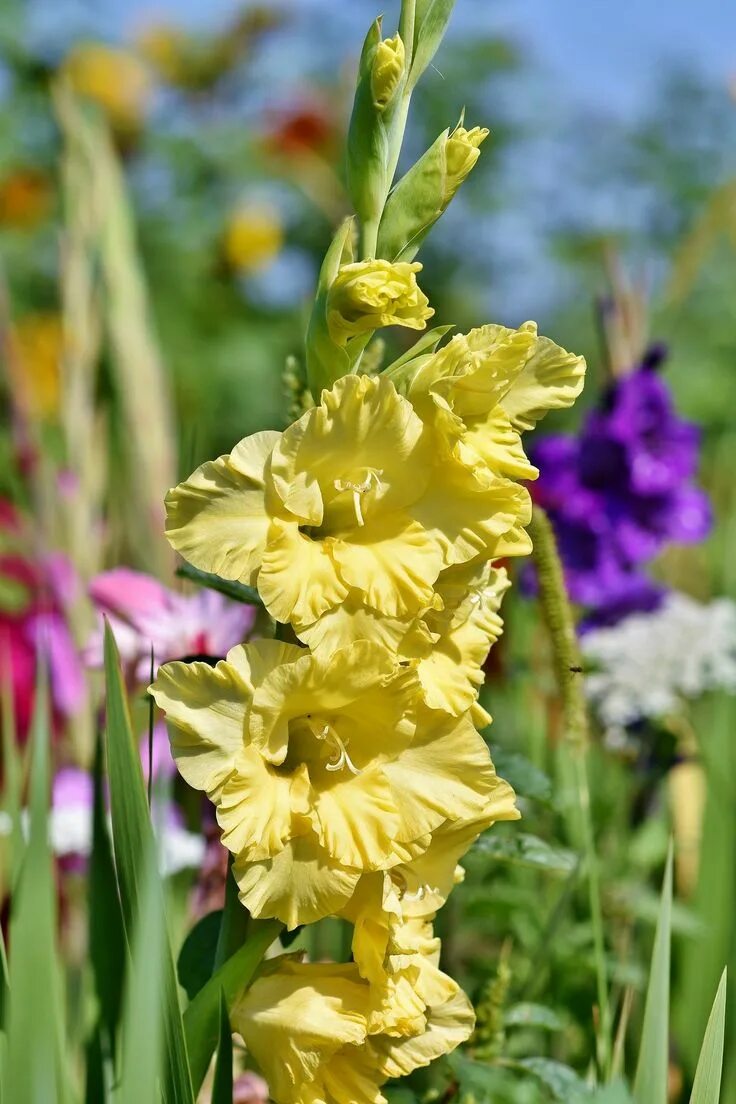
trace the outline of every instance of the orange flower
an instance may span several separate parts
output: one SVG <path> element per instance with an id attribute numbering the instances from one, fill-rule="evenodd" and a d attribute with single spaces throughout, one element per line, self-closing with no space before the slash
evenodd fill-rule
<path id="1" fill-rule="evenodd" d="M 0 182 L 0 226 L 27 229 L 33 228 L 45 218 L 49 211 L 52 199 L 52 186 L 48 175 L 42 171 L 31 166 L 20 166 L 7 174 Z"/>

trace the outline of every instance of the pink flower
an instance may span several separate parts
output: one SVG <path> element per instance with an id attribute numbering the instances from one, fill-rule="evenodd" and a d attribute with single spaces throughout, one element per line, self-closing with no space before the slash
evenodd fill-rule
<path id="1" fill-rule="evenodd" d="M 21 741 L 26 738 L 32 717 L 38 674 L 38 662 L 42 657 L 48 669 L 53 720 L 56 728 L 77 712 L 84 698 L 85 687 L 83 666 L 66 619 L 66 609 L 73 600 L 76 588 L 76 578 L 70 563 L 61 554 L 50 554 L 34 562 L 20 555 L 0 555 L 0 576 L 6 596 L 4 609 L 0 610 L 0 668 L 7 672 L 12 690 L 17 731 Z"/>
<path id="2" fill-rule="evenodd" d="M 122 660 L 138 681 L 147 681 L 150 675 L 151 647 L 154 654 L 154 668 L 166 661 L 193 656 L 223 657 L 230 648 L 246 639 L 253 630 L 256 613 L 254 607 L 232 601 L 213 591 L 204 589 L 190 595 L 178 594 L 151 577 L 128 568 L 122 567 L 99 574 L 90 583 L 90 595 L 99 613 L 99 624 L 85 650 L 85 659 L 90 666 L 102 666 L 103 616 L 107 617 L 114 632 Z"/>
<path id="3" fill-rule="evenodd" d="M 250 1070 L 237 1077 L 234 1086 L 233 1104 L 268 1104 L 269 1096 L 268 1086 L 264 1079 Z"/>

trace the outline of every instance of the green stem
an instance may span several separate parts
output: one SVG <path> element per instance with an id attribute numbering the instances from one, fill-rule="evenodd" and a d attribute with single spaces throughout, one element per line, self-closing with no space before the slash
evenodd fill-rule
<path id="1" fill-rule="evenodd" d="M 250 924 L 250 916 L 246 908 L 241 904 L 238 894 L 238 888 L 232 870 L 233 856 L 229 854 L 225 896 L 225 902 L 215 954 L 213 973 L 243 945 L 248 937 Z"/>
<path id="2" fill-rule="evenodd" d="M 416 0 L 402 0 L 402 5 L 399 22 L 399 31 L 405 48 L 407 63 L 407 72 L 410 67 L 413 57 L 413 50 L 415 30 Z"/>
<path id="3" fill-rule="evenodd" d="M 596 1034 L 598 1064 L 605 1079 L 609 1078 L 611 1066 L 611 1013 L 609 999 L 600 882 L 600 869 L 595 844 L 588 771 L 588 751 L 590 743 L 587 711 L 581 674 L 582 665 L 575 624 L 564 581 L 563 570 L 553 529 L 545 512 L 536 505 L 529 529 L 533 541 L 539 586 L 539 601 L 551 644 L 555 674 L 563 711 L 564 741 L 572 762 L 588 878 L 589 904 L 595 952 L 597 991 L 600 1020 Z"/>

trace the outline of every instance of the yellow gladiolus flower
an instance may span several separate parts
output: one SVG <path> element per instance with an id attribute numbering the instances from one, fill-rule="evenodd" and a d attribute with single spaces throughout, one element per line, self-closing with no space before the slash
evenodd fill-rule
<path id="1" fill-rule="evenodd" d="M 522 526 L 530 520 L 529 492 L 506 479 L 479 477 L 435 438 L 388 379 L 347 375 L 283 434 L 261 433 L 242 441 L 230 455 L 206 464 L 167 496 L 167 533 L 172 546 L 197 567 L 256 586 L 268 610 L 278 621 L 291 623 L 298 635 L 311 643 L 312 632 L 328 650 L 353 639 L 372 637 L 371 623 L 383 642 L 409 632 L 417 617 L 439 603 L 433 587 L 442 568 L 481 556 L 500 556 L 525 552 Z M 323 617 L 332 622 L 323 633 L 315 627 Z"/>
<path id="2" fill-rule="evenodd" d="M 343 265 L 329 290 L 327 298 L 327 321 L 330 335 L 336 344 L 345 345 L 349 339 L 363 334 L 367 334 L 381 327 L 396 325 L 422 330 L 434 312 L 428 305 L 428 300 L 417 284 L 416 275 L 422 268 L 422 264 L 401 262 L 393 264 L 385 260 L 376 259 L 356 262 Z"/>
<path id="3" fill-rule="evenodd" d="M 146 68 L 134 54 L 126 50 L 113 48 L 101 43 L 90 42 L 77 44 L 67 56 L 63 63 L 62 70 L 69 80 L 73 89 L 80 95 L 96 103 L 107 115 L 113 127 L 123 132 L 134 131 L 139 127 L 150 95 L 151 82 Z"/>
<path id="4" fill-rule="evenodd" d="M 462 126 L 458 126 L 448 137 L 446 147 L 446 174 L 444 203 L 448 204 L 475 165 L 480 155 L 480 147 L 489 134 L 488 128 L 476 127 L 468 130 Z"/>
<path id="5" fill-rule="evenodd" d="M 283 226 L 277 211 L 272 207 L 265 205 L 245 204 L 232 214 L 226 226 L 222 242 L 222 251 L 225 262 L 235 272 L 253 272 L 266 267 L 281 250 L 284 240 Z"/>
<path id="6" fill-rule="evenodd" d="M 455 455 L 474 470 L 485 470 L 514 479 L 535 479 L 538 473 L 525 456 L 520 434 L 531 429 L 550 410 L 570 406 L 582 390 L 586 365 L 584 358 L 567 352 L 546 338 L 538 336 L 535 322 L 527 322 L 516 330 L 498 325 L 488 325 L 456 337 L 431 357 L 421 358 L 414 375 L 403 388 L 421 416 L 430 421 L 445 439 Z"/>
<path id="7" fill-rule="evenodd" d="M 380 1075 L 374 1075 L 368 1093 L 357 1070 L 353 1072 L 351 1059 L 366 1040 L 369 991 L 354 965 L 304 964 L 286 960 L 278 962 L 276 968 L 258 978 L 232 1010 L 231 1021 L 266 1077 L 272 1099 L 278 1104 L 356 1104 L 360 1101 L 385 1101 L 378 1087 Z"/>
<path id="8" fill-rule="evenodd" d="M 371 89 L 374 105 L 380 110 L 384 110 L 393 98 L 403 75 L 405 63 L 405 47 L 400 35 L 397 34 L 391 38 L 384 39 L 378 43 L 373 61 L 371 75 Z"/>
<path id="9" fill-rule="evenodd" d="M 267 1078 L 275 1104 L 387 1104 L 380 1086 L 390 1077 L 408 1073 L 453 1050 L 470 1036 L 475 1022 L 472 1007 L 460 991 L 444 1003 L 428 1009 L 424 1027 L 405 1038 L 369 1033 L 368 1014 L 370 992 L 354 964 L 338 965 L 308 964 L 280 961 L 254 983 L 233 1009 L 231 1021 Z"/>
<path id="10" fill-rule="evenodd" d="M 223 843 L 236 855 L 235 872 L 243 902 L 255 916 L 276 916 L 292 927 L 337 911 L 352 894 L 362 871 L 387 869 L 417 857 L 431 842 L 431 833 L 448 819 L 479 817 L 497 783 L 486 745 L 468 720 L 431 712 L 421 705 L 416 671 L 402 667 L 394 654 L 365 640 L 323 657 L 293 645 L 261 641 L 233 649 L 214 669 L 203 663 L 163 665 L 150 691 L 170 722 L 172 748 L 180 773 L 189 784 L 206 792 L 215 805 Z"/>

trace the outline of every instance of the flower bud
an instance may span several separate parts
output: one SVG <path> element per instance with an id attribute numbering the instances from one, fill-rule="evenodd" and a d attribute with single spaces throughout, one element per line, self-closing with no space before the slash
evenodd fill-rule
<path id="1" fill-rule="evenodd" d="M 384 260 L 367 260 L 343 265 L 329 291 L 327 298 L 327 322 L 331 338 L 338 346 L 344 346 L 350 338 L 369 333 L 383 326 L 398 325 L 420 330 L 425 328 L 426 322 L 435 312 L 428 306 L 428 300 L 417 284 L 416 274 L 423 267 L 417 263 L 391 263 Z"/>
<path id="2" fill-rule="evenodd" d="M 480 146 L 489 134 L 489 129 L 476 126 L 469 131 L 459 125 L 450 135 L 447 141 L 446 152 L 446 164 L 445 203 L 449 202 L 475 165 L 480 154 Z"/>
<path id="3" fill-rule="evenodd" d="M 381 111 L 385 109 L 393 98 L 403 75 L 405 63 L 405 47 L 400 35 L 396 33 L 394 37 L 385 39 L 379 42 L 376 48 L 373 60 L 371 74 L 371 90 L 374 106 Z"/>

